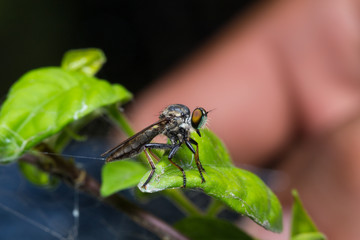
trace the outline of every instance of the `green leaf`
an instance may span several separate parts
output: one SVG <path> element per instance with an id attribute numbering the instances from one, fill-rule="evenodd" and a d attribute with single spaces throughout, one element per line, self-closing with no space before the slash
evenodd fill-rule
<path id="1" fill-rule="evenodd" d="M 71 50 L 65 53 L 61 65 L 62 68 L 66 70 L 77 71 L 85 74 L 88 76 L 93 76 L 101 69 L 102 65 L 106 62 L 106 58 L 103 52 L 99 49 L 93 48 L 87 49 L 81 49 Z"/>
<path id="2" fill-rule="evenodd" d="M 294 240 L 308 240 L 327 239 L 324 235 L 320 233 L 308 214 L 304 208 L 302 204 L 297 191 L 293 189 L 292 194 L 294 198 L 294 201 L 292 209 L 292 218 L 291 235 L 291 239 Z"/>
<path id="3" fill-rule="evenodd" d="M 201 183 L 201 179 L 195 163 L 194 156 L 186 146 L 182 146 L 175 156 L 173 160 L 181 166 L 186 171 L 187 188 L 200 188 L 207 194 L 223 202 L 236 211 L 251 218 L 255 222 L 267 229 L 279 233 L 282 229 L 282 213 L 281 206 L 277 198 L 259 177 L 247 171 L 237 168 L 232 164 L 229 156 L 222 142 L 210 131 L 205 129 L 201 131 L 202 138 L 193 133 L 191 137 L 199 143 L 199 152 L 200 160 L 206 171 L 204 175 L 206 183 Z M 169 162 L 166 153 L 158 163 L 154 174 L 151 180 L 147 185 L 145 190 L 142 186 L 148 177 L 149 172 L 143 177 L 138 185 L 139 189 L 146 192 L 155 192 L 170 188 L 180 188 L 183 184 L 183 180 L 181 172 Z"/>
<path id="4" fill-rule="evenodd" d="M 117 84 L 111 85 L 107 81 L 87 76 L 79 72 L 67 71 L 57 67 L 47 67 L 34 70 L 29 72 L 20 78 L 12 87 L 5 102 L 2 107 L 0 113 L 0 162 L 12 161 L 24 152 L 50 136 L 58 132 L 68 124 L 83 117 L 88 114 L 101 107 L 119 102 L 123 103 L 131 99 L 132 95 L 123 87 Z"/>
<path id="5" fill-rule="evenodd" d="M 106 197 L 118 191 L 132 187 L 136 186 L 139 181 L 143 175 L 147 172 L 147 168 L 142 164 L 133 160 L 124 160 L 120 161 L 110 162 L 103 166 L 102 171 L 102 175 L 101 196 Z"/>
<path id="6" fill-rule="evenodd" d="M 193 217 L 189 218 L 186 218 L 178 222 L 173 226 L 177 229 L 182 233 L 186 235 L 189 239 L 196 240 L 204 240 L 202 239 L 211 240 L 216 240 L 220 239 L 225 240 L 229 239 L 234 240 L 232 239 L 243 240 L 252 240 L 252 238 L 231 223 L 227 221 L 218 219 L 207 218 L 203 217 Z"/>
<path id="7" fill-rule="evenodd" d="M 311 233 L 303 233 L 295 236 L 290 239 L 292 240 L 325 240 L 326 238 L 322 233 L 318 232 L 313 232 Z"/>
<path id="8" fill-rule="evenodd" d="M 47 173 L 43 171 L 39 170 L 40 169 L 32 164 L 30 164 L 19 160 L 18 165 L 20 169 L 20 170 L 26 179 L 33 184 L 38 186 L 47 188 L 51 188 L 55 187 L 58 183 L 58 179 L 52 177 Z"/>

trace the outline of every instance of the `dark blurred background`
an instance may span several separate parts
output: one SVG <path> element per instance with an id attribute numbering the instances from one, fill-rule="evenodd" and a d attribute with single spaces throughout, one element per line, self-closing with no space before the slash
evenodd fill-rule
<path id="1" fill-rule="evenodd" d="M 94 47 L 103 49 L 108 60 L 98 76 L 113 82 L 119 82 L 135 93 L 168 70 L 204 43 L 233 17 L 245 12 L 258 1 L 240 0 L 192 1 L 188 0 L 160 1 L 115 1 L 105 0 L 101 1 L 39 0 L 28 1 L 24 0 L 7 1 L 0 1 L 0 44 L 1 48 L 0 63 L 1 68 L 0 75 L 1 83 L 0 96 L 4 96 L 13 82 L 26 72 L 32 69 L 44 66 L 59 66 L 63 53 L 69 49 Z"/>

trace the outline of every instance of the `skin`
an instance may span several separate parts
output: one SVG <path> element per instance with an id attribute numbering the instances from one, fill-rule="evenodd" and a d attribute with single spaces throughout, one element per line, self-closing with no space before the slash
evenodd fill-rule
<path id="1" fill-rule="evenodd" d="M 234 162 L 239 165 L 248 164 L 259 167 L 270 166 L 281 172 L 269 183 L 284 205 L 285 231 L 280 235 L 270 233 L 251 223 L 241 223 L 244 228 L 257 237 L 269 239 L 288 239 L 289 210 L 292 202 L 289 189 L 295 188 L 299 190 L 300 196 L 319 229 L 327 235 L 329 239 L 358 239 L 358 216 L 360 212 L 360 120 L 360 30 L 359 26 L 360 18 L 359 2 L 350 0 L 317 1 L 303 0 L 293 1 L 276 1 L 256 8 L 245 17 L 235 19 L 202 48 L 192 55 L 182 64 L 164 76 L 139 95 L 129 108 L 129 117 L 138 131 L 148 124 L 157 120 L 157 113 L 169 104 L 180 103 L 187 105 L 191 110 L 200 106 L 210 111 L 208 127 L 223 139 L 231 153 Z"/>

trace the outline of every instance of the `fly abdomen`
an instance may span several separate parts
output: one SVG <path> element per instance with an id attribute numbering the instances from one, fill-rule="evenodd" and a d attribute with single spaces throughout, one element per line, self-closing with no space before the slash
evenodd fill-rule
<path id="1" fill-rule="evenodd" d="M 130 158 L 135 156 L 142 152 L 144 149 L 145 144 L 149 143 L 151 140 L 162 132 L 162 128 L 158 125 L 155 125 L 151 127 L 146 129 L 145 129 L 131 137 L 110 151 L 110 155 L 106 158 L 106 162 L 108 162 L 116 160 L 120 160 L 126 158 Z"/>

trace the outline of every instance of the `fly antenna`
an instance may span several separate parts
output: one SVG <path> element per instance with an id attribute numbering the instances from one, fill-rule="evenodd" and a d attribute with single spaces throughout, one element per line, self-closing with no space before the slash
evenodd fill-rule
<path id="1" fill-rule="evenodd" d="M 217 109 L 215 108 L 212 109 L 208 111 L 206 111 L 206 115 L 207 114 Z"/>

